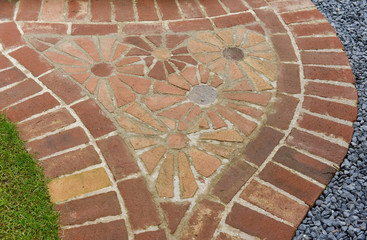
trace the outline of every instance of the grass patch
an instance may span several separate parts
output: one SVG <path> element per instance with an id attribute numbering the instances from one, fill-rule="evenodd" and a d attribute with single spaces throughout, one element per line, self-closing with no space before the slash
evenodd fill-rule
<path id="1" fill-rule="evenodd" d="M 0 115 L 0 239 L 58 239 L 58 214 L 54 210 L 47 190 L 45 178 L 41 168 L 25 149 L 24 142 L 19 139 L 18 132 L 14 124 L 8 122 L 4 115 Z"/>

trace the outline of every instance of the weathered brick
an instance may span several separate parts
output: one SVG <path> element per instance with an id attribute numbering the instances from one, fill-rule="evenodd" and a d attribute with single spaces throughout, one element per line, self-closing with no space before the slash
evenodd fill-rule
<path id="1" fill-rule="evenodd" d="M 134 5 L 132 1 L 118 0 L 113 0 L 112 3 L 114 7 L 115 20 L 119 22 L 130 21 L 136 20 L 135 19 L 133 5 Z"/>
<path id="2" fill-rule="evenodd" d="M 68 2 L 68 13 L 67 17 L 68 19 L 77 20 L 86 20 L 88 16 L 88 5 L 89 0 L 72 0 Z"/>
<path id="3" fill-rule="evenodd" d="M 324 83 L 312 82 L 308 82 L 306 86 L 305 87 L 305 94 L 308 95 L 314 95 L 327 98 L 338 99 L 345 99 L 354 100 L 356 103 L 358 98 L 356 89 L 353 87 L 338 86 L 338 85 Z"/>
<path id="4" fill-rule="evenodd" d="M 110 239 L 129 240 L 128 235 L 124 220 L 117 220 L 112 222 L 104 223 L 100 223 L 74 228 L 63 230 L 61 234 L 62 239 L 66 240 L 85 239 L 91 240 Z"/>
<path id="5" fill-rule="evenodd" d="M 136 179 L 132 179 L 124 181 L 118 183 L 118 187 L 124 200 L 125 205 L 128 211 L 128 215 L 133 229 L 136 230 L 140 229 L 144 229 L 150 226 L 155 226 L 161 224 L 157 210 L 156 205 L 154 204 L 152 196 L 147 187 L 146 182 L 141 178 Z"/>
<path id="6" fill-rule="evenodd" d="M 169 229 L 171 230 L 171 234 L 173 234 L 176 230 L 182 219 L 185 215 L 190 205 L 189 203 L 183 203 L 167 202 L 163 202 L 162 204 L 161 202 L 161 207 L 164 212 L 164 215 L 166 220 L 168 224 Z"/>
<path id="7" fill-rule="evenodd" d="M 277 99 L 273 106 L 272 110 L 269 114 L 268 116 L 267 125 L 271 126 L 285 130 L 289 127 L 290 123 L 293 118 L 295 111 L 299 101 L 299 99 L 294 97 L 288 96 L 289 95 L 277 94 Z"/>
<path id="8" fill-rule="evenodd" d="M 291 25 L 290 28 L 294 36 L 298 37 L 301 36 L 323 35 L 325 35 L 336 34 L 330 23 L 326 22 L 324 23 L 315 23 L 307 24 Z"/>
<path id="9" fill-rule="evenodd" d="M 39 79 L 42 82 L 59 97 L 68 104 L 80 99 L 86 95 L 81 88 L 77 84 L 73 82 L 66 76 L 62 74 L 59 70 L 55 70 L 55 71 L 49 73 L 43 76 Z"/>
<path id="10" fill-rule="evenodd" d="M 276 186 L 281 189 L 302 200 L 307 204 L 311 206 L 313 205 L 315 200 L 319 197 L 323 189 L 317 185 L 316 185 L 293 173 L 273 163 L 268 163 L 266 167 L 263 169 L 259 175 L 260 178 Z"/>
<path id="11" fill-rule="evenodd" d="M 152 34 L 159 34 L 165 31 L 161 23 L 127 23 L 123 28 L 123 32 L 129 34 L 135 35 Z"/>
<path id="12" fill-rule="evenodd" d="M 91 20 L 94 22 L 111 22 L 111 6 L 110 1 L 91 0 L 90 4 L 91 14 Z"/>
<path id="13" fill-rule="evenodd" d="M 169 28 L 174 32 L 182 32 L 193 31 L 208 30 L 212 30 L 213 28 L 209 20 L 207 19 L 196 19 L 194 20 L 189 20 L 173 22 L 169 23 Z"/>
<path id="14" fill-rule="evenodd" d="M 273 161 L 279 162 L 283 165 L 295 170 L 320 182 L 321 183 L 325 184 L 325 185 L 329 183 L 333 176 L 336 171 L 336 169 L 332 167 L 303 154 L 295 150 L 288 147 L 282 146 L 277 152 L 273 158 Z"/>
<path id="15" fill-rule="evenodd" d="M 306 79 L 325 80 L 337 81 L 353 83 L 354 85 L 354 77 L 351 69 L 343 69 L 326 67 L 316 66 L 304 66 L 304 76 Z"/>
<path id="16" fill-rule="evenodd" d="M 300 82 L 300 78 L 299 65 L 295 64 L 290 64 L 282 63 L 279 65 L 278 84 L 278 90 L 282 92 L 294 94 L 300 93 L 301 91 Z"/>
<path id="17" fill-rule="evenodd" d="M 83 123 L 88 129 L 95 138 L 99 137 L 109 133 L 116 130 L 116 128 L 113 124 L 112 122 L 104 113 L 94 101 L 90 99 L 76 104 L 72 106 L 73 110 L 76 112 Z"/>
<path id="18" fill-rule="evenodd" d="M 137 0 L 136 5 L 137 10 L 139 18 L 139 21 L 149 21 L 158 20 L 158 17 L 156 9 L 153 1 L 149 0 Z"/>
<path id="19" fill-rule="evenodd" d="M 20 137 L 24 140 L 28 140 L 42 135 L 46 133 L 54 131 L 63 127 L 67 126 L 76 121 L 66 109 L 62 109 L 54 112 L 43 115 L 31 120 L 18 124 L 18 128 L 20 133 Z"/>
<path id="20" fill-rule="evenodd" d="M 30 22 L 26 22 L 22 24 L 22 29 L 25 34 L 55 34 L 66 35 L 67 31 L 67 24 L 59 23 L 48 23 Z"/>
<path id="21" fill-rule="evenodd" d="M 43 160 L 40 162 L 47 177 L 51 178 L 55 178 L 65 174 L 70 174 L 74 172 L 96 164 L 99 164 L 101 161 L 97 153 L 92 146 L 88 146 L 88 147 L 69 152 L 64 154 L 53 157 Z"/>
<path id="22" fill-rule="evenodd" d="M 162 18 L 162 20 L 169 20 L 180 19 L 181 17 L 179 12 L 178 7 L 175 1 L 159 0 L 157 0 L 157 2 Z"/>
<path id="23" fill-rule="evenodd" d="M 277 53 L 280 60 L 280 61 L 284 61 L 288 62 L 293 61 L 297 61 L 297 56 L 296 58 L 295 52 L 290 39 L 288 35 L 273 35 L 271 38 L 272 41 L 274 45 L 274 47 Z"/>
<path id="24" fill-rule="evenodd" d="M 82 128 L 78 127 L 51 135 L 41 139 L 29 142 L 26 144 L 27 148 L 31 150 L 36 156 L 36 157 L 41 158 L 60 151 L 88 142 L 89 140 Z"/>
<path id="25" fill-rule="evenodd" d="M 24 80 L 26 77 L 18 68 L 14 67 L 13 68 L 0 72 L 0 80 L 1 78 L 0 84 L 0 88 L 10 84 L 18 82 Z M 0 62 L 4 59 L 0 58 Z"/>
<path id="26" fill-rule="evenodd" d="M 29 117 L 47 110 L 59 105 L 59 102 L 53 97 L 52 97 L 50 93 L 44 93 L 44 94 L 34 97 L 28 100 L 15 105 L 7 109 L 6 110 L 6 114 L 9 120 L 15 122 L 17 122 L 25 119 Z"/>
<path id="27" fill-rule="evenodd" d="M 43 4 L 40 14 L 40 18 L 45 21 L 63 21 L 64 19 L 63 14 L 64 16 L 64 4 L 67 2 L 55 0 L 47 0 L 49 1 L 44 1 Z"/>
<path id="28" fill-rule="evenodd" d="M 12 20 L 14 15 L 14 10 L 15 4 L 16 2 L 5 1 L 1 1 L 0 4 L 0 19 L 3 19 Z"/>
<path id="29" fill-rule="evenodd" d="M 287 139 L 287 143 L 298 148 L 305 150 L 311 153 L 316 155 L 327 159 L 338 164 L 341 164 L 347 152 L 347 148 L 328 141 L 316 136 L 310 134 L 305 132 L 301 132 L 300 130 L 294 129 L 288 137 Z"/>
<path id="30" fill-rule="evenodd" d="M 17 60 L 18 60 L 20 64 L 21 64 L 31 72 L 36 77 L 54 68 L 53 67 L 53 66 L 46 61 L 46 59 L 45 59 L 32 49 L 28 47 L 23 47 L 9 54 Z"/>
<path id="31" fill-rule="evenodd" d="M 281 16 L 285 22 L 286 24 L 297 23 L 312 21 L 317 20 L 322 20 L 325 18 L 324 17 L 321 12 L 317 9 L 310 9 L 308 10 L 303 10 L 294 12 L 282 13 Z"/>
<path id="32" fill-rule="evenodd" d="M 234 12 L 242 12 L 248 10 L 248 8 L 243 4 L 241 0 L 222 0 L 221 2 L 228 8 L 231 13 Z"/>
<path id="33" fill-rule="evenodd" d="M 256 21 L 252 14 L 249 12 L 245 12 L 247 13 L 240 13 L 232 15 L 224 16 L 217 17 L 213 18 L 213 21 L 216 26 L 220 28 L 225 28 L 239 25 L 243 25 L 252 23 Z"/>
<path id="34" fill-rule="evenodd" d="M 43 1 L 37 1 L 33 2 L 29 1 L 21 1 L 19 5 L 18 14 L 17 12 L 16 20 L 19 21 L 34 21 L 38 20 L 38 18 L 42 2 Z"/>
<path id="35" fill-rule="evenodd" d="M 233 227 L 238 229 L 250 235 L 258 237 L 262 239 L 291 239 L 294 234 L 296 229 L 262 214 L 241 205 L 236 202 L 226 219 L 226 223 Z"/>
<path id="36" fill-rule="evenodd" d="M 249 161 L 259 166 L 265 161 L 269 154 L 273 151 L 274 147 L 278 145 L 279 141 L 283 138 L 284 134 L 276 130 L 269 127 L 263 127 L 260 132 L 255 139 L 252 140 L 247 146 L 244 153 L 245 157 L 245 160 Z"/>
<path id="37" fill-rule="evenodd" d="M 4 56 L 4 55 L 0 54 L 0 69 L 8 68 L 12 66 L 14 65 Z"/>
<path id="38" fill-rule="evenodd" d="M 240 197 L 249 202 L 272 214 L 281 218 L 293 224 L 293 226 L 297 226 L 302 220 L 305 216 L 309 208 L 307 205 L 301 204 L 294 200 L 271 188 L 256 181 L 252 181 L 244 190 L 241 194 Z"/>
<path id="39" fill-rule="evenodd" d="M 192 0 L 187 0 L 183 1 L 179 1 L 179 4 L 186 18 L 199 18 L 204 17 L 204 15 L 201 11 L 200 7 L 197 2 L 198 1 Z"/>
<path id="40" fill-rule="evenodd" d="M 113 216 L 121 214 L 120 205 L 115 192 L 108 192 L 81 199 L 75 200 L 55 206 L 55 209 L 60 212 L 60 225 L 70 225 L 81 224 L 87 221 L 92 221 L 98 218 L 102 217 Z"/>
<path id="41" fill-rule="evenodd" d="M 24 41 L 21 36 L 21 34 L 18 29 L 15 23 L 13 22 L 3 22 L 5 23 L 0 23 L 0 43 L 6 48 L 17 47 L 23 45 L 24 45 Z"/>
<path id="42" fill-rule="evenodd" d="M 205 0 L 199 0 L 199 1 L 203 7 L 209 17 L 214 16 L 216 16 L 226 14 L 226 12 L 218 1 L 218 0 L 207 1 Z"/>
<path id="43" fill-rule="evenodd" d="M 304 37 L 302 38 L 296 38 L 296 42 L 299 49 L 304 50 L 317 50 L 322 49 L 320 50 L 327 49 L 343 49 L 343 46 L 340 41 L 337 37 Z"/>
<path id="44" fill-rule="evenodd" d="M 353 132 L 353 130 L 352 126 L 349 126 L 339 123 L 325 119 L 320 118 L 309 114 L 304 113 L 299 117 L 298 121 L 298 125 L 302 128 L 316 132 L 322 133 L 328 136 L 342 139 L 346 142 L 349 143 L 351 140 Z"/>
<path id="45" fill-rule="evenodd" d="M 38 85 L 34 80 L 28 79 L 16 85 L 11 88 L 7 89 L 4 91 L 0 92 L 0 109 L 2 109 L 8 106 L 9 105 L 21 100 L 24 98 L 28 97 L 42 90 L 41 86 Z"/>
<path id="46" fill-rule="evenodd" d="M 258 8 L 268 6 L 268 4 L 263 0 L 247 0 L 247 2 L 251 7 L 255 9 Z"/>
<path id="47" fill-rule="evenodd" d="M 218 203 L 205 199 L 204 199 L 197 203 L 197 207 L 193 210 L 193 214 L 189 221 L 189 226 L 187 230 L 180 239 L 183 240 L 195 239 L 208 240 L 212 239 L 212 237 L 218 225 L 221 218 L 221 214 L 224 210 L 224 206 Z"/>
<path id="48" fill-rule="evenodd" d="M 154 231 L 146 232 L 135 235 L 135 240 L 166 240 L 166 235 L 164 231 L 165 230 L 156 230 L 158 231 Z"/>
<path id="49" fill-rule="evenodd" d="M 221 201 L 228 204 L 240 189 L 257 170 L 245 162 L 237 161 L 232 165 L 224 172 L 219 180 L 215 185 L 212 191 L 213 194 L 221 199 Z"/>
<path id="50" fill-rule="evenodd" d="M 280 13 L 293 11 L 300 10 L 307 8 L 314 7 L 315 5 L 309 0 L 286 0 L 284 1 L 271 1 L 271 3 L 270 3 L 274 8 L 276 11 Z"/>
<path id="51" fill-rule="evenodd" d="M 327 52 L 321 51 L 323 52 L 301 52 L 301 59 L 304 65 L 305 64 L 326 65 L 340 65 L 349 66 L 349 61 L 347 56 L 345 52 Z"/>
<path id="52" fill-rule="evenodd" d="M 97 143 L 113 175 L 116 180 L 126 177 L 139 171 L 139 168 L 129 150 L 124 142 L 121 137 L 117 136 L 113 136 L 106 139 L 101 140 L 97 141 Z"/>
<path id="53" fill-rule="evenodd" d="M 118 29 L 116 24 L 73 24 L 71 28 L 71 35 L 103 35 L 116 34 Z"/>
<path id="54" fill-rule="evenodd" d="M 273 33 L 286 33 L 286 31 L 284 27 L 278 18 L 273 11 L 273 10 L 266 8 L 262 9 L 260 9 L 254 10 L 256 14 L 265 25 L 265 27 Z"/>

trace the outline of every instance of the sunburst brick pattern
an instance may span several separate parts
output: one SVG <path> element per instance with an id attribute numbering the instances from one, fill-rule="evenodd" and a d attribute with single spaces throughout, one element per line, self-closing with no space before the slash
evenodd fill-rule
<path id="1" fill-rule="evenodd" d="M 348 60 L 334 31 L 310 1 L 183 0 L 169 1 L 160 0 L 66 1 L 21 0 L 16 2 L 0 1 L 0 110 L 5 111 L 10 120 L 18 123 L 22 138 L 27 141 L 27 147 L 40 162 L 51 181 L 49 187 L 51 198 L 60 214 L 60 238 L 65 239 L 184 239 L 291 239 L 297 226 L 336 171 L 346 153 L 356 113 L 356 91 Z"/>

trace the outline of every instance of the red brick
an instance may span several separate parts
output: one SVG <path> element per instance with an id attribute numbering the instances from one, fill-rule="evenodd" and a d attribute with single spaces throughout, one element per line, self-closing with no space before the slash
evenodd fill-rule
<path id="1" fill-rule="evenodd" d="M 20 130 L 20 135 L 23 140 L 28 140 L 42 135 L 46 133 L 51 132 L 63 127 L 67 126 L 76 121 L 66 109 L 62 109 L 57 111 L 43 115 L 34 119 L 18 124 L 19 132 Z"/>
<path id="2" fill-rule="evenodd" d="M 347 105 L 339 103 L 329 101 L 321 100 L 316 98 L 310 97 L 305 97 L 304 103 L 303 104 L 303 108 L 315 113 L 332 116 L 333 117 L 346 120 L 352 122 L 356 121 L 357 113 L 357 108 L 354 106 Z"/>
<path id="3" fill-rule="evenodd" d="M 166 220 L 168 224 L 169 229 L 171 230 L 171 234 L 173 234 L 176 230 L 183 217 L 184 217 L 190 205 L 189 203 L 183 203 L 167 202 L 163 202 L 162 204 L 161 202 L 161 207 L 164 212 L 164 215 Z"/>
<path id="4" fill-rule="evenodd" d="M 277 152 L 273 158 L 273 160 L 279 163 L 312 178 L 318 181 L 323 184 L 328 184 L 331 180 L 336 171 L 336 169 L 332 167 L 303 154 L 295 150 L 288 147 L 281 147 Z"/>
<path id="5" fill-rule="evenodd" d="M 97 141 L 97 143 L 113 175 L 116 180 L 123 178 L 135 173 L 139 172 L 139 168 L 125 143 L 124 142 L 121 137 L 117 136 L 113 136 L 106 139 L 101 140 Z"/>
<path id="6" fill-rule="evenodd" d="M 308 83 L 305 87 L 305 94 L 310 95 L 314 95 L 327 98 L 340 99 L 347 99 L 357 101 L 357 92 L 355 88 L 353 87 L 349 87 L 339 86 L 331 84 L 314 82 L 308 82 Z"/>
<path id="7" fill-rule="evenodd" d="M 222 233 L 222 232 L 214 239 L 217 240 L 242 240 L 242 238 L 229 235 L 230 234 Z"/>
<path id="8" fill-rule="evenodd" d="M 216 26 L 220 28 L 225 28 L 240 25 L 244 25 L 252 23 L 256 21 L 252 14 L 249 12 L 245 12 L 247 13 L 240 13 L 232 15 L 224 16 L 217 17 L 213 18 L 213 21 Z"/>
<path id="9" fill-rule="evenodd" d="M 144 229 L 150 226 L 155 226 L 161 224 L 155 203 L 154 204 L 152 196 L 147 187 L 146 182 L 141 178 L 136 179 L 132 179 L 124 181 L 118 183 L 118 187 L 124 200 L 125 205 L 127 209 L 131 225 L 134 230 L 140 229 Z"/>
<path id="10" fill-rule="evenodd" d="M 235 203 L 226 219 L 226 223 L 233 227 L 238 229 L 250 235 L 252 235 L 262 239 L 291 239 L 294 234 L 296 229 L 292 227 L 257 212 L 241 205 L 237 203 Z"/>
<path id="11" fill-rule="evenodd" d="M 53 66 L 46 61 L 45 59 L 32 49 L 28 47 L 23 47 L 9 54 L 17 60 L 18 60 L 20 64 L 21 64 L 31 72 L 36 77 L 54 68 L 53 67 Z"/>
<path id="12" fill-rule="evenodd" d="M 68 19 L 79 20 L 86 20 L 88 16 L 88 5 L 89 0 L 70 0 L 68 3 Z"/>
<path id="13" fill-rule="evenodd" d="M 13 68 L 0 72 L 0 80 L 1 78 L 0 84 L 0 88 L 10 84 L 18 82 L 24 80 L 26 77 L 18 68 L 14 67 Z M 0 62 L 4 59 L 0 58 Z"/>
<path id="14" fill-rule="evenodd" d="M 222 0 L 222 3 L 228 8 L 231 13 L 236 12 L 242 12 L 248 10 L 248 8 L 243 4 L 241 0 Z"/>
<path id="15" fill-rule="evenodd" d="M 197 205 L 193 212 L 193 214 L 189 221 L 189 226 L 187 230 L 180 239 L 182 240 L 197 239 L 204 240 L 208 240 L 212 239 L 214 233 L 219 223 L 221 218 L 221 214 L 224 210 L 224 206 L 218 203 L 206 199 L 202 199 Z"/>
<path id="16" fill-rule="evenodd" d="M 121 22 L 127 21 L 131 21 L 135 20 L 133 5 L 133 3 L 132 1 L 120 0 L 113 0 L 114 9 L 115 19 L 116 21 Z"/>
<path id="17" fill-rule="evenodd" d="M 42 76 L 39 80 L 41 81 L 51 90 L 66 103 L 69 104 L 78 100 L 85 96 L 85 94 L 81 88 L 58 70 L 57 70 Z"/>
<path id="18" fill-rule="evenodd" d="M 5 107 L 32 95 L 42 90 L 42 88 L 34 81 L 30 79 L 27 79 L 27 80 L 16 85 L 2 92 L 0 92 L 0 109 L 2 109 Z"/>
<path id="19" fill-rule="evenodd" d="M 283 138 L 284 134 L 276 130 L 269 127 L 264 127 L 256 137 L 256 138 L 251 141 L 247 146 L 244 155 L 245 153 L 245 160 L 249 161 L 259 166 L 265 161 L 268 156 L 278 144 L 281 139 Z"/>
<path id="20" fill-rule="evenodd" d="M 11 107 L 6 110 L 6 114 L 9 120 L 15 122 L 21 121 L 29 117 L 42 112 L 50 109 L 60 104 L 59 103 L 54 97 L 52 97 L 50 93 L 45 93 L 41 95 L 34 97 L 24 102 L 18 104 Z"/>
<path id="21" fill-rule="evenodd" d="M 294 226 L 298 226 L 305 216 L 309 208 L 307 205 L 301 204 L 285 195 L 277 191 L 272 188 L 261 183 L 257 181 L 252 181 L 244 190 L 241 194 L 240 197 L 254 205 L 276 216 L 289 222 Z"/>
<path id="22" fill-rule="evenodd" d="M 72 107 L 79 117 L 83 123 L 88 129 L 95 138 L 102 136 L 116 130 L 116 129 L 111 120 L 106 117 L 104 113 L 94 101 L 90 99 L 83 102 L 81 102 L 72 106 Z"/>
<path id="23" fill-rule="evenodd" d="M 298 48 L 302 50 L 306 50 L 333 49 L 343 49 L 343 47 L 340 41 L 337 37 L 305 37 L 301 38 L 296 38 L 296 42 L 298 46 Z"/>
<path id="24" fill-rule="evenodd" d="M 166 236 L 164 230 L 160 230 L 156 231 L 146 232 L 135 235 L 135 240 L 166 240 Z"/>
<path id="25" fill-rule="evenodd" d="M 43 1 L 21 1 L 19 5 L 19 7 L 16 19 L 18 21 L 34 21 L 38 20 L 38 18 L 42 2 Z"/>
<path id="26" fill-rule="evenodd" d="M 159 8 L 162 18 L 162 20 L 166 20 L 181 19 L 180 13 L 179 12 L 178 7 L 175 1 L 167 0 L 157 0 L 157 5 L 158 3 Z"/>
<path id="27" fill-rule="evenodd" d="M 278 90 L 281 92 L 296 94 L 301 92 L 300 83 L 300 78 L 299 65 L 295 64 L 290 64 L 282 63 L 279 65 L 278 86 Z"/>
<path id="28" fill-rule="evenodd" d="M 327 80 L 344 82 L 353 83 L 354 85 L 354 77 L 351 69 L 342 69 L 325 67 L 315 66 L 304 66 L 304 75 L 305 79 L 310 79 Z"/>
<path id="29" fill-rule="evenodd" d="M 91 0 L 90 4 L 91 14 L 91 20 L 94 22 L 111 22 L 111 6 L 110 1 L 92 0 Z"/>
<path id="30" fill-rule="evenodd" d="M 273 35 L 271 38 L 272 41 L 274 45 L 274 47 L 277 53 L 280 60 L 281 61 L 297 61 L 297 56 L 296 58 L 295 52 L 290 39 L 288 35 Z"/>
<path id="31" fill-rule="evenodd" d="M 345 52 L 301 52 L 301 59 L 304 65 L 305 64 L 326 65 L 340 65 L 349 66 L 349 61 L 347 56 Z"/>
<path id="32" fill-rule="evenodd" d="M 71 129 L 55 134 L 51 135 L 41 139 L 29 142 L 26 144 L 28 149 L 35 154 L 37 158 L 41 158 L 63 150 L 82 144 L 87 143 L 89 140 L 82 128 L 79 127 Z"/>
<path id="33" fill-rule="evenodd" d="M 123 28 L 123 32 L 127 34 L 134 35 L 153 34 L 159 34 L 165 31 L 161 23 L 127 23 Z"/>
<path id="34" fill-rule="evenodd" d="M 315 5 L 309 0 L 286 0 L 284 1 L 272 1 L 271 4 L 276 11 L 280 13 L 286 12 L 295 11 L 307 8 L 314 7 Z"/>
<path id="35" fill-rule="evenodd" d="M 92 146 L 88 146 L 88 147 L 70 152 L 50 158 L 43 160 L 40 162 L 47 177 L 52 178 L 56 178 L 66 174 L 70 174 L 74 172 L 99 163 L 101 162 L 97 153 Z"/>
<path id="36" fill-rule="evenodd" d="M 291 133 L 287 139 L 287 143 L 292 146 L 305 150 L 313 154 L 327 159 L 338 164 L 341 164 L 347 152 L 347 148 L 328 141 L 321 138 L 299 130 L 293 129 Z"/>
<path id="37" fill-rule="evenodd" d="M 199 1 L 203 7 L 209 17 L 214 16 L 222 15 L 226 14 L 226 12 L 218 1 L 219 0 L 213 0 L 209 1 L 205 0 L 199 0 Z"/>
<path id="38" fill-rule="evenodd" d="M 65 240 L 85 239 L 86 240 L 114 239 L 125 240 L 129 240 L 124 220 L 117 220 L 112 222 L 104 223 L 100 223 L 74 228 L 62 230 L 61 236 L 60 237 Z"/>
<path id="39" fill-rule="evenodd" d="M 298 125 L 302 128 L 316 132 L 322 133 L 328 136 L 338 138 L 342 138 L 345 142 L 349 143 L 351 140 L 353 132 L 353 127 L 349 126 L 325 119 L 324 119 L 307 114 L 302 114 L 299 119 L 298 121 Z"/>
<path id="40" fill-rule="evenodd" d="M 149 0 L 137 0 L 136 2 L 136 6 L 139 18 L 139 21 L 149 21 L 158 20 L 158 17 L 156 9 L 153 1 Z"/>
<path id="41" fill-rule="evenodd" d="M 250 178 L 256 171 L 256 169 L 246 163 L 242 161 L 237 161 L 232 165 L 223 173 L 221 178 L 215 185 L 212 191 L 213 194 L 218 197 L 221 201 L 228 204 L 240 189 Z"/>
<path id="42" fill-rule="evenodd" d="M 25 34 L 56 34 L 65 35 L 67 32 L 67 26 L 66 24 L 56 23 L 42 23 L 34 22 L 30 23 L 28 22 L 24 22 L 22 26 L 22 30 L 23 30 Z"/>
<path id="43" fill-rule="evenodd" d="M 12 20 L 14 15 L 14 7 L 16 2 L 4 1 L 0 1 L 0 19 L 3 19 Z"/>
<path id="44" fill-rule="evenodd" d="M 24 41 L 22 38 L 21 34 L 18 29 L 15 23 L 13 22 L 6 22 L 4 23 L 0 23 L 0 43 L 6 48 L 17 47 L 23 45 L 24 45 Z"/>
<path id="45" fill-rule="evenodd" d="M 3 69 L 8 68 L 14 65 L 6 58 L 6 57 L 1 54 L 0 55 L 0 69 Z"/>
<path id="46" fill-rule="evenodd" d="M 323 35 L 335 34 L 335 32 L 330 23 L 326 22 L 324 23 L 315 23 L 307 24 L 291 25 L 290 28 L 294 36 L 298 37 L 301 36 Z"/>
<path id="47" fill-rule="evenodd" d="M 44 1 L 43 4 L 40 15 L 40 17 L 42 20 L 50 22 L 51 21 L 60 21 L 58 22 L 64 21 L 64 9 L 65 3 L 64 1 L 52 0 L 47 0 L 49 1 Z"/>
<path id="48" fill-rule="evenodd" d="M 113 216 L 121 214 L 121 211 L 117 197 L 115 192 L 109 192 L 77 200 L 72 201 L 62 204 L 55 206 L 56 210 L 60 212 L 60 224 L 64 226 L 69 225 L 81 224 L 87 221 L 92 221 L 100 217 Z"/>
<path id="49" fill-rule="evenodd" d="M 118 29 L 116 24 L 73 24 L 71 28 L 71 35 L 102 35 L 117 34 L 117 31 Z"/>
<path id="50" fill-rule="evenodd" d="M 273 108 L 268 117 L 267 124 L 267 125 L 271 126 L 285 130 L 289 127 L 290 123 L 293 118 L 295 111 L 299 101 L 299 99 L 297 98 L 286 95 L 278 94 L 277 96 L 277 100 L 274 104 Z"/>
<path id="51" fill-rule="evenodd" d="M 265 25 L 265 28 L 269 30 L 270 30 L 271 33 L 286 33 L 286 31 L 284 27 L 275 14 L 271 9 L 266 8 L 264 9 L 260 9 L 254 10 L 256 14 L 259 18 Z"/>
<path id="52" fill-rule="evenodd" d="M 311 206 L 313 205 L 315 200 L 319 197 L 323 189 L 317 185 L 316 185 L 293 173 L 273 163 L 268 163 L 266 167 L 263 169 L 259 175 L 260 178 L 291 194 L 292 195 L 302 200 L 307 204 Z"/>
<path id="53" fill-rule="evenodd" d="M 257 8 L 268 6 L 268 4 L 263 0 L 248 0 L 246 1 L 251 7 L 256 9 Z"/>
<path id="54" fill-rule="evenodd" d="M 198 19 L 196 20 L 189 20 L 173 22 L 169 23 L 169 28 L 174 32 L 182 32 L 193 31 L 208 30 L 212 30 L 213 28 L 210 21 L 207 19 Z"/>
<path id="55" fill-rule="evenodd" d="M 297 23 L 312 21 L 317 20 L 322 20 L 325 18 L 324 17 L 321 12 L 317 9 L 312 9 L 308 10 L 305 10 L 294 12 L 285 13 L 281 14 L 281 18 L 282 17 L 286 24 Z"/>
<path id="56" fill-rule="evenodd" d="M 182 10 L 182 11 L 186 17 L 187 18 L 199 18 L 204 17 L 204 14 L 202 13 L 198 4 L 195 0 L 179 0 L 179 4 Z"/>

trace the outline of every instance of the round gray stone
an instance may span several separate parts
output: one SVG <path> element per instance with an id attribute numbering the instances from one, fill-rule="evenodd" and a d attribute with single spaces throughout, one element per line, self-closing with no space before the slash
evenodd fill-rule
<path id="1" fill-rule="evenodd" d="M 202 105 L 209 105 L 213 103 L 216 99 L 217 97 L 217 93 L 215 89 L 215 88 L 212 87 L 207 85 L 197 85 L 192 88 L 188 95 L 188 99 L 197 104 Z"/>

